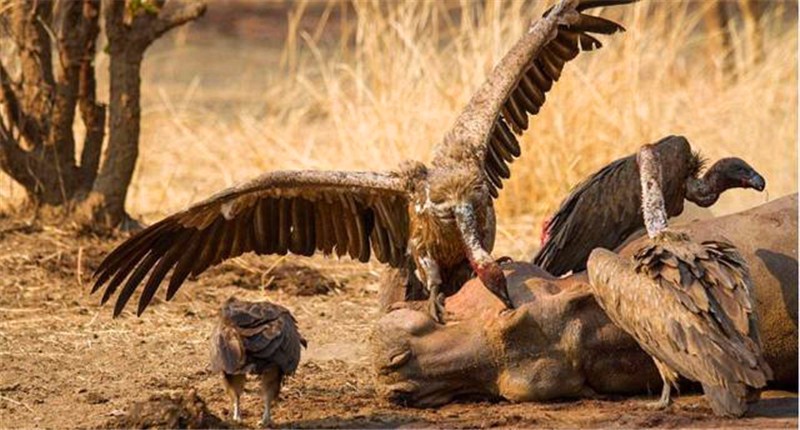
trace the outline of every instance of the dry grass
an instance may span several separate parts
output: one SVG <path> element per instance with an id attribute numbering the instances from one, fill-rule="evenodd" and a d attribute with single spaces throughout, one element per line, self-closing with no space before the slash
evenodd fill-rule
<path id="1" fill-rule="evenodd" d="M 390 169 L 405 158 L 429 159 L 431 150 L 493 66 L 549 2 L 489 1 L 483 7 L 467 0 L 451 3 L 449 10 L 439 1 L 354 2 L 355 15 L 336 31 L 342 39 L 321 38 L 323 31 L 300 32 L 301 5 L 295 5 L 283 47 L 217 39 L 199 47 L 180 34 L 155 46 L 146 61 L 143 79 L 142 153 L 129 196 L 129 210 L 149 222 L 223 187 L 270 169 Z M 743 34 L 733 34 L 739 80 L 724 80 L 720 53 L 710 54 L 707 47 L 714 36 L 703 28 L 701 14 L 705 2 L 649 1 L 602 12 L 627 26 L 629 32 L 604 39 L 606 47 L 570 63 L 523 140 L 523 157 L 513 165 L 513 175 L 499 199 L 499 255 L 529 256 L 537 241 L 540 221 L 581 178 L 610 161 L 633 151 L 639 145 L 670 134 L 683 134 L 711 159 L 734 154 L 746 159 L 766 176 L 771 199 L 797 190 L 797 33 L 796 4 L 786 4 L 783 17 L 772 12 L 762 18 L 766 55 L 764 61 L 755 65 Z M 715 209 L 720 214 L 763 202 L 768 196 L 748 191 L 730 192 Z M 20 197 L 21 192 L 3 184 L 0 193 Z"/>

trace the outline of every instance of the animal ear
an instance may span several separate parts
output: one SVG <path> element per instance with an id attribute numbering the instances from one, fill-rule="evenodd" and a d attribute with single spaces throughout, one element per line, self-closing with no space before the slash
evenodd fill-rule
<path id="1" fill-rule="evenodd" d="M 535 315 L 535 308 L 529 303 L 525 303 L 512 310 L 504 310 L 499 313 L 495 323 L 490 325 L 496 330 L 495 334 L 499 339 L 503 345 L 524 345 L 529 344 L 533 346 L 546 342 L 546 337 L 538 320 Z"/>

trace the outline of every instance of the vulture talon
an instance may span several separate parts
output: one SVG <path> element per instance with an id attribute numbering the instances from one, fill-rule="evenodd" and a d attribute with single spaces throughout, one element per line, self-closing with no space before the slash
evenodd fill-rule
<path id="1" fill-rule="evenodd" d="M 658 399 L 660 400 L 649 402 L 647 403 L 646 407 L 649 409 L 658 411 L 662 411 L 670 407 L 672 403 L 671 399 L 667 399 L 666 401 L 663 399 Z"/>
<path id="2" fill-rule="evenodd" d="M 440 293 L 432 293 L 428 301 L 428 310 L 429 314 L 434 321 L 439 324 L 445 324 L 445 320 L 444 317 L 445 313 L 444 300 L 444 294 Z"/>
<path id="3" fill-rule="evenodd" d="M 662 392 L 659 400 L 652 402 L 647 403 L 648 408 L 654 410 L 663 410 L 667 408 L 672 404 L 671 393 L 671 387 L 670 383 L 667 379 L 663 379 Z M 657 362 L 657 366 L 662 374 L 662 379 L 664 378 L 662 368 L 663 364 Z"/>

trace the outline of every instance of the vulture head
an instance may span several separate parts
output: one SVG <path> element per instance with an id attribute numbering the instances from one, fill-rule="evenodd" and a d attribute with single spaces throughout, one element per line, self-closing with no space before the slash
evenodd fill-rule
<path id="1" fill-rule="evenodd" d="M 487 249 L 486 238 L 489 233 L 478 227 L 486 224 L 485 219 L 491 215 L 486 209 L 492 207 L 492 198 L 484 178 L 474 175 L 469 168 L 441 168 L 433 171 L 428 177 L 429 181 L 427 204 L 438 222 L 455 226 L 472 268 L 487 288 L 509 308 L 514 307 L 507 293 L 506 280 L 499 265 Z"/>
<path id="2" fill-rule="evenodd" d="M 736 157 L 722 158 L 712 165 L 701 178 L 689 181 L 686 195 L 687 199 L 702 207 L 707 207 L 715 203 L 721 193 L 731 188 L 750 188 L 759 191 L 764 191 L 766 184 L 765 179 L 752 167 L 742 159 Z"/>
<path id="3" fill-rule="evenodd" d="M 758 191 L 763 191 L 766 185 L 765 180 L 759 173 L 746 162 L 740 158 L 732 157 L 722 159 L 715 163 L 709 170 L 709 172 L 715 172 L 719 179 L 718 179 L 723 190 L 731 188 L 752 188 Z"/>

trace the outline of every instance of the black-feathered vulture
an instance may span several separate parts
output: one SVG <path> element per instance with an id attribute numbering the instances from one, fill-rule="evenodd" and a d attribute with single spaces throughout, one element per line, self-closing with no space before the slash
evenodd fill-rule
<path id="1" fill-rule="evenodd" d="M 593 250 L 588 261 L 588 273 L 591 287 L 598 302 L 613 322 L 632 336 L 653 359 L 663 381 L 662 395 L 656 405 L 663 408 L 670 404 L 671 385 L 676 385 L 679 375 L 702 384 L 705 395 L 716 415 L 738 417 L 746 413 L 748 400 L 772 378 L 772 372 L 763 356 L 758 323 L 752 296 L 752 281 L 746 263 L 733 245 L 723 242 L 709 241 L 697 244 L 686 234 L 667 229 L 667 214 L 660 184 L 660 168 L 655 147 L 647 145 L 640 151 L 638 159 L 641 171 L 642 208 L 649 239 L 631 260 L 601 248 Z"/>
<path id="2" fill-rule="evenodd" d="M 495 213 L 492 205 L 504 178 L 510 177 L 509 164 L 522 153 L 517 138 L 529 127 L 529 115 L 537 113 L 545 100 L 545 95 L 559 78 L 565 64 L 580 53 L 602 46 L 592 34 L 610 34 L 624 30 L 618 23 L 584 13 L 590 8 L 628 3 L 636 0 L 563 0 L 545 13 L 508 52 L 475 94 L 436 148 L 431 166 L 411 161 L 390 172 L 299 171 L 274 171 L 224 191 L 154 224 L 125 241 L 106 257 L 97 269 L 93 292 L 106 285 L 102 302 L 106 302 L 120 289 L 113 314 L 119 315 L 139 284 L 149 275 L 139 301 L 138 314 L 145 310 L 165 276 L 172 271 L 166 296 L 169 300 L 189 275 L 199 275 L 209 267 L 244 253 L 312 255 L 316 253 L 346 255 L 365 263 L 371 256 L 393 267 L 408 267 L 412 261 L 429 293 L 429 309 L 435 320 L 442 321 L 441 285 L 464 266 L 471 269 L 500 301 L 512 308 L 502 270 L 491 254 L 495 237 Z"/>
<path id="3" fill-rule="evenodd" d="M 247 374 L 255 374 L 259 376 L 264 407 L 261 424 L 267 427 L 271 421 L 270 405 L 277 398 L 285 376 L 293 374 L 298 367 L 302 347 L 307 347 L 307 342 L 300 334 L 296 326 L 296 322 L 289 310 L 281 306 L 267 301 L 255 302 L 244 301 L 231 297 L 222 306 L 218 323 L 215 327 L 211 337 L 210 367 L 212 371 L 222 374 L 225 387 L 233 402 L 232 413 L 234 421 L 241 421 L 240 396 L 244 390 Z"/>
<path id="4" fill-rule="evenodd" d="M 621 245 L 632 234 L 644 227 L 639 189 L 639 172 L 635 154 L 612 162 L 576 186 L 554 214 L 542 225 L 541 246 L 533 262 L 554 275 L 560 276 L 571 271 L 576 273 L 585 269 L 588 255 L 596 246 L 612 250 Z M 716 162 L 701 176 L 704 161 L 698 153 L 693 151 L 687 139 L 681 136 L 668 136 L 654 144 L 663 168 L 663 190 L 667 215 L 671 218 L 683 213 L 684 199 L 703 207 L 712 206 L 724 191 L 734 188 L 749 188 L 761 191 L 765 188 L 765 180 L 756 170 L 740 158 L 723 158 Z"/>

